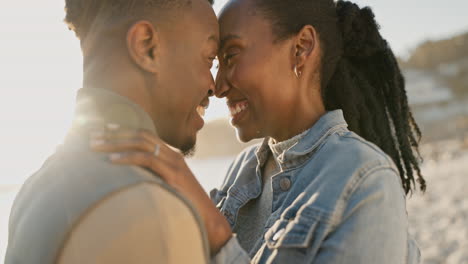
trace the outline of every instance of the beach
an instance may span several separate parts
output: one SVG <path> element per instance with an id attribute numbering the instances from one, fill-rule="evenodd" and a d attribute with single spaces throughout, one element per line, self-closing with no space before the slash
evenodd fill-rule
<path id="1" fill-rule="evenodd" d="M 407 199 L 407 206 L 410 229 L 410 234 L 414 236 L 421 249 L 424 264 L 468 264 L 468 150 L 459 148 L 456 143 L 450 141 L 441 142 L 436 146 L 427 146 L 425 162 L 423 168 L 423 173 L 426 178 L 428 186 L 425 194 L 417 193 Z"/>

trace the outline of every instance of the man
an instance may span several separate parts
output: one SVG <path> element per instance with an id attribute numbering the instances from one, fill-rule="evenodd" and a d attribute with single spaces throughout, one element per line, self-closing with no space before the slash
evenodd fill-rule
<path id="1" fill-rule="evenodd" d="M 193 149 L 197 131 L 203 127 L 203 121 L 200 115 L 214 89 L 214 82 L 209 70 L 217 53 L 219 32 L 216 17 L 207 0 L 114 0 L 66 0 L 66 21 L 79 38 L 84 58 L 84 88 L 78 92 L 75 122 L 63 144 L 23 186 L 15 201 L 10 218 L 9 241 L 5 264 L 42 263 L 207 263 L 210 252 L 209 237 L 217 235 L 204 230 L 209 223 L 207 218 L 224 216 L 199 216 L 187 200 L 157 177 L 142 168 L 112 165 L 105 155 L 91 152 L 89 148 L 89 137 L 96 129 L 122 127 L 148 130 L 156 133 L 169 144 L 187 154 Z"/>

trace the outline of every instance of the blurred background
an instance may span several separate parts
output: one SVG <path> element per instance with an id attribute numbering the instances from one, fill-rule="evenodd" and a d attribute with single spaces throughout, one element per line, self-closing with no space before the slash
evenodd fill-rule
<path id="1" fill-rule="evenodd" d="M 381 26 L 381 32 L 391 45 L 398 57 L 406 78 L 409 101 L 416 118 L 423 132 L 422 153 L 424 159 L 423 172 L 428 182 L 428 189 L 425 194 L 415 193 L 408 199 L 408 213 L 410 221 L 410 231 L 420 245 L 424 259 L 423 263 L 468 263 L 468 122 L 468 17 L 466 13 L 468 2 L 461 0 L 438 1 L 434 0 L 355 0 L 359 5 L 372 7 Z M 8 234 L 7 230 L 9 211 L 15 196 L 23 181 L 36 170 L 61 142 L 71 122 L 76 91 L 81 87 L 82 71 L 82 60 L 78 41 L 62 22 L 64 17 L 64 0 L 47 0 L 39 1 L 27 0 L 3 2 L 0 9 L 0 219 L 0 261 L 3 262 Z M 238 143 L 233 129 L 229 124 L 227 108 L 222 100 L 213 99 L 206 116 L 207 123 L 199 136 L 197 154 L 188 162 L 206 190 L 219 186 L 229 163 L 247 145 Z M 227 0 L 217 0 L 214 8 L 218 12 Z"/>

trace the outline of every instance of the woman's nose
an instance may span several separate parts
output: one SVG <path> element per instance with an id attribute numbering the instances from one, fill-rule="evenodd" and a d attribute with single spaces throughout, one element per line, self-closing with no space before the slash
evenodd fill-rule
<path id="1" fill-rule="evenodd" d="M 229 86 L 226 80 L 225 75 L 221 69 L 220 69 L 217 74 L 216 76 L 215 87 L 215 96 L 219 98 L 222 98 L 226 96 L 228 91 L 229 91 Z"/>

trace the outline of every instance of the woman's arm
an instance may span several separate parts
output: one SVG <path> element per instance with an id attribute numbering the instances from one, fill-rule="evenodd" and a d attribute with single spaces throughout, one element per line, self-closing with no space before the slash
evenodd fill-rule
<path id="1" fill-rule="evenodd" d="M 313 263 L 319 264 L 324 263 L 359 263 L 368 264 L 372 263 L 391 264 L 401 264 L 406 263 L 408 245 L 407 224 L 407 218 L 405 204 L 405 198 L 397 173 L 391 168 L 382 168 L 373 171 L 362 179 L 356 190 L 345 200 L 346 206 L 339 224 L 323 242 Z"/>

